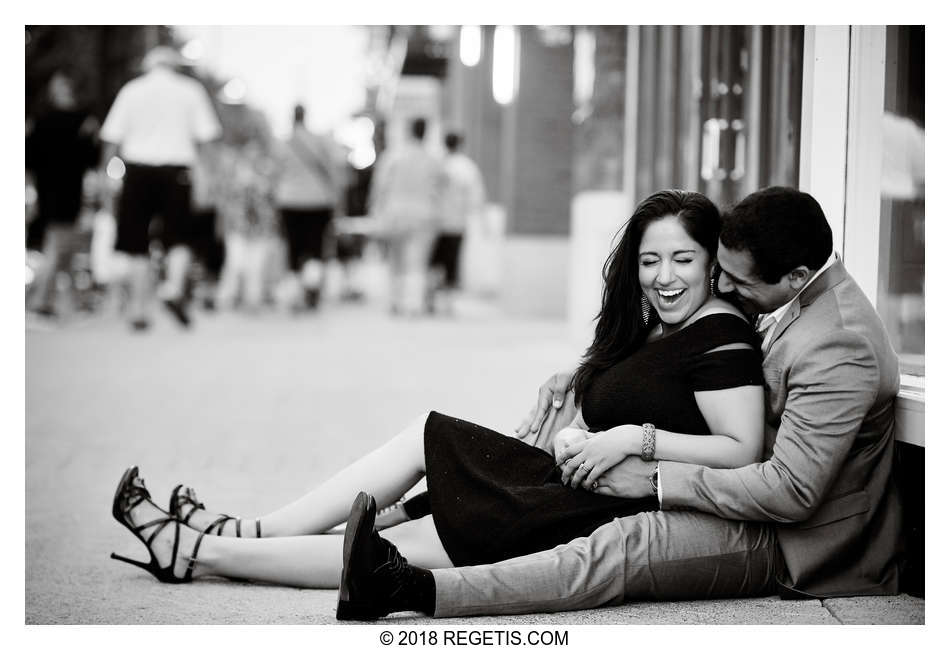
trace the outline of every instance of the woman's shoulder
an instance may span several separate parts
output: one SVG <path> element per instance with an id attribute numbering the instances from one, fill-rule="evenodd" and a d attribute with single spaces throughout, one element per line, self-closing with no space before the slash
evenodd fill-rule
<path id="1" fill-rule="evenodd" d="M 742 343 L 751 344 L 755 343 L 753 328 L 745 315 L 735 306 L 723 300 L 717 298 L 709 301 L 698 310 L 689 328 L 693 333 L 694 338 L 702 343 L 704 347 L 713 347 L 734 343 Z"/>
<path id="2" fill-rule="evenodd" d="M 707 321 L 703 324 L 708 324 L 714 322 L 734 322 L 751 328 L 748 318 L 734 305 L 720 298 L 713 298 L 699 308 L 693 318 L 693 323 L 697 324 L 701 321 Z M 722 315 L 729 316 L 732 318 L 717 318 Z M 712 317 L 717 317 L 709 320 Z"/>
<path id="3" fill-rule="evenodd" d="M 692 389 L 699 391 L 720 390 L 763 383 L 762 375 L 760 342 L 747 318 L 733 305 L 718 299 L 709 302 L 701 308 L 698 318 L 689 329 L 694 332 L 681 346 L 684 357 L 688 360 Z"/>

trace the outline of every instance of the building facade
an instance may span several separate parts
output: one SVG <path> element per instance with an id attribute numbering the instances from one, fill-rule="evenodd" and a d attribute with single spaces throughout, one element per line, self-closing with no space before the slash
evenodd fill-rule
<path id="1" fill-rule="evenodd" d="M 758 188 L 777 184 L 795 186 L 816 196 L 832 226 L 836 251 L 880 312 L 902 361 L 904 384 L 900 406 L 902 438 L 923 445 L 924 311 L 924 27 L 912 26 L 484 26 L 442 29 L 439 42 L 445 62 L 432 85 L 443 129 L 460 129 L 467 134 L 468 151 L 483 171 L 490 200 L 504 225 L 495 261 L 494 287 L 504 308 L 513 315 L 568 317 L 579 349 L 589 340 L 599 304 L 602 266 L 614 237 L 638 201 L 659 188 L 674 187 L 704 192 L 723 208 Z"/>

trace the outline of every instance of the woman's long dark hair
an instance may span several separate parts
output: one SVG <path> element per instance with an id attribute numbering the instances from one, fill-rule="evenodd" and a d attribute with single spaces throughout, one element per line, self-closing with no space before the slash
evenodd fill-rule
<path id="1" fill-rule="evenodd" d="M 624 234 L 607 258 L 603 270 L 604 284 L 601 309 L 598 315 L 594 338 L 574 376 L 575 404 L 580 405 L 583 394 L 587 391 L 594 376 L 598 373 L 627 357 L 643 343 L 657 315 L 651 310 L 650 323 L 645 326 L 642 319 L 641 297 L 642 293 L 639 282 L 639 247 L 644 233 L 649 224 L 671 215 L 678 218 L 689 236 L 702 246 L 714 261 L 717 250 L 721 222 L 719 210 L 708 198 L 699 193 L 680 190 L 663 190 L 653 194 L 640 203 L 624 227 Z"/>

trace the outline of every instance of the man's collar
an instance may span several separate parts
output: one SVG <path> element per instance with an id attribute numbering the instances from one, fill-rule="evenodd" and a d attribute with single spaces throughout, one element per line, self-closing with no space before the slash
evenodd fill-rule
<path id="1" fill-rule="evenodd" d="M 771 317 L 774 323 L 779 323 L 794 301 L 804 296 L 806 291 L 817 279 L 834 265 L 838 258 L 837 253 L 833 252 L 832 253 L 821 268 L 813 275 L 792 299 L 772 312 L 762 315 L 763 320 Z"/>

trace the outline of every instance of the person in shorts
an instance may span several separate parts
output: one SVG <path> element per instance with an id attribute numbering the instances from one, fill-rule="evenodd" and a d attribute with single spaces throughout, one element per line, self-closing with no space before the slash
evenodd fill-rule
<path id="1" fill-rule="evenodd" d="M 103 170 L 117 153 L 125 167 L 122 190 L 118 202 L 116 250 L 130 256 L 131 295 L 129 317 L 134 330 L 148 328 L 148 300 L 151 289 L 149 254 L 151 241 L 157 234 L 158 217 L 161 221 L 160 238 L 165 251 L 165 280 L 158 289 L 158 295 L 172 315 L 185 327 L 191 323 L 185 307 L 185 284 L 192 257 L 189 242 L 191 230 L 191 169 L 197 159 L 198 146 L 219 137 L 221 126 L 206 90 L 198 81 L 176 71 L 179 54 L 165 45 L 150 50 L 143 61 L 144 74 L 131 80 L 121 88 L 105 120 L 100 135 L 104 142 L 102 162 Z"/>

